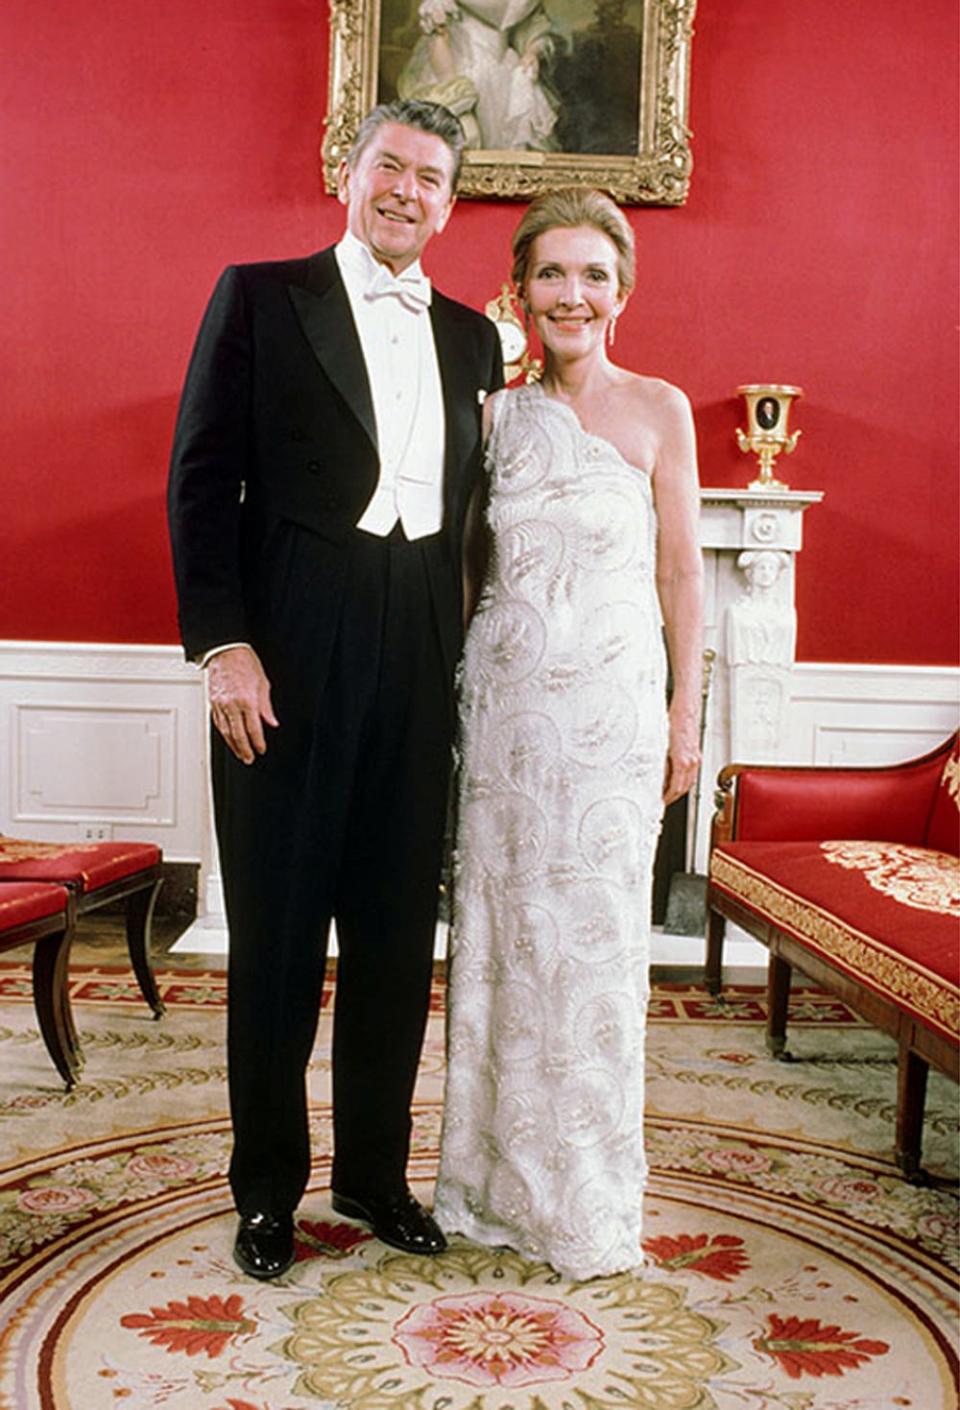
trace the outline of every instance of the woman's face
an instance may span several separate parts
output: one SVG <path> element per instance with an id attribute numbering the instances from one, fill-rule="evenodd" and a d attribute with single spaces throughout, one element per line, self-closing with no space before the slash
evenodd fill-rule
<path id="1" fill-rule="evenodd" d="M 533 324 L 546 350 L 559 357 L 581 357 L 598 348 L 602 351 L 607 328 L 613 315 L 619 312 L 623 302 L 620 296 L 616 248 L 608 237 L 592 226 L 571 228 L 557 227 L 543 232 L 533 242 L 523 291 Z"/>

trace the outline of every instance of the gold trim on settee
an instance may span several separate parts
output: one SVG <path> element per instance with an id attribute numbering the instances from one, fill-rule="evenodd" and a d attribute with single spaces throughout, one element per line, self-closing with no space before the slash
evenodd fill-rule
<path id="1" fill-rule="evenodd" d="M 828 957 L 846 966 L 853 974 L 906 1005 L 920 1018 L 955 1039 L 960 1035 L 960 990 L 927 970 L 915 960 L 836 920 L 834 916 L 720 851 L 714 851 L 710 865 L 711 880 L 764 916 L 791 932 L 798 939 L 821 949 Z"/>

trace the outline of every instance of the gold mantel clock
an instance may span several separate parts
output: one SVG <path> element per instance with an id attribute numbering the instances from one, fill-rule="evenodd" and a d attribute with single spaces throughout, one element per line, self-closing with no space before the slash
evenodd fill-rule
<path id="1" fill-rule="evenodd" d="M 498 296 L 485 305 L 486 316 L 495 324 L 501 340 L 505 381 L 508 385 L 521 378 L 527 382 L 537 381 L 542 371 L 541 360 L 529 354 L 527 334 L 516 298 L 508 283 L 504 283 Z"/>

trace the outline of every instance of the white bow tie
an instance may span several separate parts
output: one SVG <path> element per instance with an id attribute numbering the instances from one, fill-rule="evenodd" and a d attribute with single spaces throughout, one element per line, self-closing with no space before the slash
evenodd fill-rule
<path id="1" fill-rule="evenodd" d="M 431 281 L 421 272 L 416 272 L 412 269 L 403 272 L 398 276 L 394 276 L 390 270 L 381 265 L 377 270 L 365 292 L 365 296 L 370 302 L 378 298 L 391 295 L 400 299 L 404 306 L 414 312 L 420 312 L 429 307 L 431 300 Z"/>

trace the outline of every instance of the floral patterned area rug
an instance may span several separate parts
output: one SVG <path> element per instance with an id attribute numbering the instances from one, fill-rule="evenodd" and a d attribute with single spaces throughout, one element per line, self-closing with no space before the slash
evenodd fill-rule
<path id="1" fill-rule="evenodd" d="M 799 990 L 790 1019 L 792 1063 L 773 1062 L 764 1052 L 762 991 L 735 987 L 718 1003 L 695 986 L 667 985 L 654 990 L 648 1039 L 648 1185 L 642 1267 L 634 1274 L 576 1284 L 514 1254 L 457 1242 L 439 1259 L 417 1259 L 387 1249 L 360 1227 L 330 1213 L 329 1006 L 311 1069 L 314 1176 L 298 1217 L 296 1265 L 283 1280 L 261 1285 L 243 1277 L 230 1261 L 234 1222 L 226 1176 L 229 1142 L 223 1050 L 224 976 L 164 971 L 159 977 L 169 1013 L 153 1023 L 126 970 L 74 969 L 71 1000 L 86 1059 L 81 1085 L 65 1095 L 36 1031 L 27 966 L 0 965 L 0 1410 L 621 1410 L 953 1410 L 957 1403 L 957 1089 L 932 1077 L 924 1148 L 932 1184 L 907 1185 L 891 1161 L 896 1057 L 891 1044 L 827 996 Z M 417 1098 L 412 1177 L 427 1200 L 436 1162 L 443 1078 L 442 985 L 437 986 Z"/>

